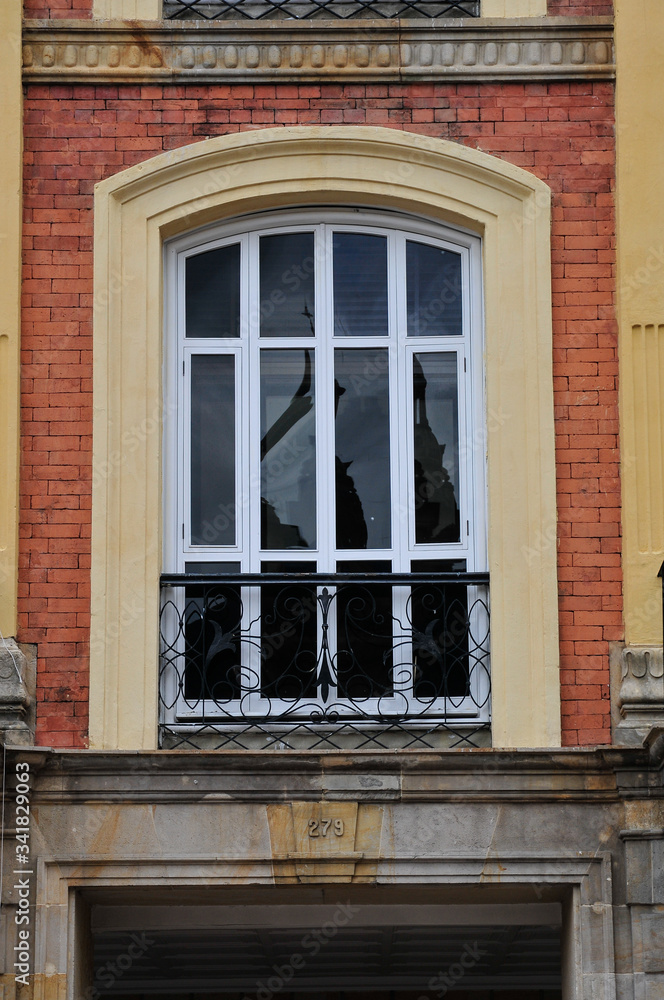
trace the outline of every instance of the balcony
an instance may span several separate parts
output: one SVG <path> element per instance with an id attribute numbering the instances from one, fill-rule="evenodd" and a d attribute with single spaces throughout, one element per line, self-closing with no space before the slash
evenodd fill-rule
<path id="1" fill-rule="evenodd" d="M 314 19 L 323 18 L 344 20 L 355 18 L 419 18 L 480 17 L 480 0 L 164 0 L 163 16 L 167 20 L 194 19 L 207 20 Z"/>
<path id="2" fill-rule="evenodd" d="M 220 749 L 433 749 L 489 746 L 490 701 L 488 573 L 459 572 L 318 574 L 293 572 L 233 575 L 168 574 L 161 577 L 160 745 L 165 748 Z"/>

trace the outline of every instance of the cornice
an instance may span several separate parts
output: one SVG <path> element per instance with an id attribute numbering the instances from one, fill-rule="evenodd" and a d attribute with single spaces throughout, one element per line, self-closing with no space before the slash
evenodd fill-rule
<path id="1" fill-rule="evenodd" d="M 661 780 L 649 764 L 647 750 L 642 747 L 571 748 L 547 750 L 420 751 L 394 754 L 370 751 L 279 752 L 227 751 L 81 751 L 7 747 L 10 773 L 14 759 L 28 762 L 35 781 L 35 801 L 85 801 L 92 799 L 146 801 L 277 801 L 331 799 L 385 802 L 576 802 L 615 803 L 625 798 L 658 798 L 662 795 Z"/>
<path id="2" fill-rule="evenodd" d="M 466 19 L 388 21 L 384 20 L 236 22 L 159 22 L 25 21 L 24 26 L 24 81 L 58 83 L 186 83 L 303 81 L 308 82 L 355 80 L 473 82 L 612 79 L 615 74 L 612 21 L 604 18 L 550 18 L 521 20 L 485 19 L 470 22 Z"/>

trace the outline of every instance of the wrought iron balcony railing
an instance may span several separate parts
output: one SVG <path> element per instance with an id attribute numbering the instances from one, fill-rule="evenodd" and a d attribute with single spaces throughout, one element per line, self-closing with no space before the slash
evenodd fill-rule
<path id="1" fill-rule="evenodd" d="M 249 19 L 306 19 L 319 18 L 338 19 L 363 18 L 409 18 L 480 17 L 480 0 L 164 0 L 163 15 L 165 19 L 200 19 L 204 20 Z"/>
<path id="2" fill-rule="evenodd" d="M 337 574 L 277 573 L 228 575 L 170 574 L 162 576 L 160 696 L 162 747 L 281 749 L 433 748 L 488 745 L 490 687 L 488 573 L 441 572 L 402 574 L 341 573 Z"/>

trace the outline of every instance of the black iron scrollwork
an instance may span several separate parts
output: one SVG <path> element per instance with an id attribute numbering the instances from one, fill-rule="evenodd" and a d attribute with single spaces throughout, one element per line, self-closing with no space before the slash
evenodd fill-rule
<path id="1" fill-rule="evenodd" d="M 434 745 L 426 734 L 445 728 L 460 734 L 459 742 L 473 746 L 473 735 L 487 727 L 490 690 L 488 574 L 475 573 L 391 574 L 271 574 L 235 576 L 169 575 L 162 578 L 160 698 L 162 713 L 161 729 L 170 745 L 196 745 L 195 732 L 218 735 L 218 745 L 245 746 L 250 733 L 262 732 L 267 745 L 290 745 L 293 734 L 322 746 L 346 746 L 349 732 L 360 745 L 383 746 L 386 732 L 406 734 L 416 745 Z"/>
<path id="2" fill-rule="evenodd" d="M 452 17 L 480 17 L 479 0 L 164 0 L 163 15 L 165 19 L 200 19 L 204 20 L 247 19 L 255 20 L 280 18 L 297 19 L 307 19 L 324 17 L 336 19 L 349 19 L 363 17 L 382 18 L 424 17 L 429 18 Z"/>

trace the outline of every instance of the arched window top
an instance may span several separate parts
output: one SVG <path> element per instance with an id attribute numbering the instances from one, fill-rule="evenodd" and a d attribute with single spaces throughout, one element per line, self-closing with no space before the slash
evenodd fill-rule
<path id="1" fill-rule="evenodd" d="M 484 442 L 480 252 L 478 237 L 394 213 L 320 208 L 258 215 L 173 240 L 167 249 L 169 301 L 166 373 L 180 424 L 167 450 L 166 497 L 179 497 L 167 503 L 166 566 L 179 572 L 190 559 L 218 561 L 223 555 L 240 554 L 243 571 L 258 571 L 267 552 L 278 550 L 286 561 L 308 550 L 318 571 L 333 572 L 342 553 L 372 553 L 398 572 L 410 571 L 412 558 L 453 558 L 472 570 L 486 568 Z"/>

